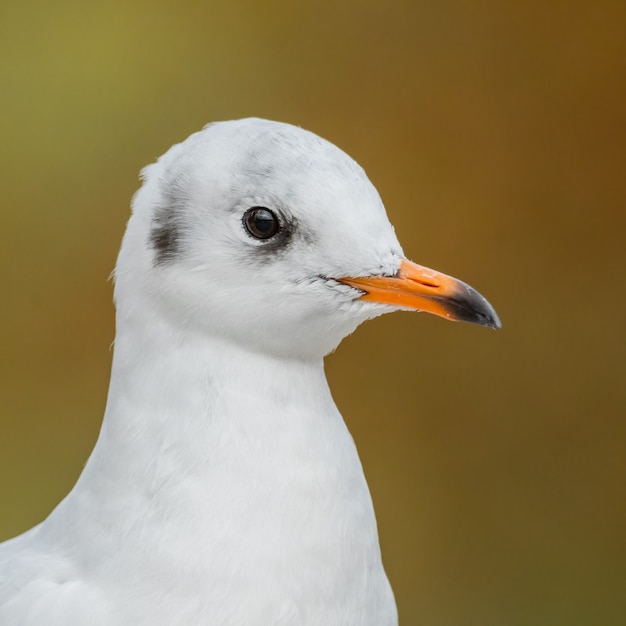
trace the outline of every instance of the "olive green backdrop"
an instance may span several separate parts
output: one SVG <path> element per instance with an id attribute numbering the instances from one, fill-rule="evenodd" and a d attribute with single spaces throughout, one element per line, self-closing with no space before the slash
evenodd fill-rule
<path id="1" fill-rule="evenodd" d="M 622 2 L 439 2 L 354 0 L 167 2 L 156 0 L 104 2 L 4 0 L 0 6 L 0 287 L 0 538 L 9 537 L 40 521 L 71 488 L 95 441 L 104 407 L 114 333 L 111 273 L 140 168 L 209 121 L 254 115 L 296 123 L 336 143 L 362 163 L 380 192 L 409 258 L 464 279 L 487 295 L 500 314 L 505 328 L 498 332 L 417 314 L 395 314 L 366 324 L 326 360 L 333 393 L 357 442 L 376 505 L 385 564 L 395 590 L 403 626 L 617 625 L 626 623 L 626 394 L 624 385 L 626 230 L 626 5 Z"/>

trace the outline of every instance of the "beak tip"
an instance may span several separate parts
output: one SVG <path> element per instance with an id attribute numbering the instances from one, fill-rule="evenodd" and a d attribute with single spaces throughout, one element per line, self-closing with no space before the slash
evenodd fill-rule
<path id="1" fill-rule="evenodd" d="M 498 330 L 502 328 L 501 320 L 492 305 L 481 294 L 471 287 L 463 283 L 461 289 L 450 299 L 449 304 L 456 317 L 457 320 L 475 324 Z"/>
<path id="2" fill-rule="evenodd" d="M 463 321 L 482 326 L 496 330 L 500 330 L 502 327 L 502 323 L 493 309 L 489 314 L 475 312 L 474 315 L 463 318 L 456 318 L 460 321 Z"/>
<path id="3" fill-rule="evenodd" d="M 495 330 L 499 330 L 503 327 L 501 321 L 495 311 L 493 313 L 494 315 L 492 319 L 485 325 Z"/>
<path id="4" fill-rule="evenodd" d="M 499 330 L 503 327 L 500 319 L 494 308 L 492 306 L 487 300 L 483 298 L 484 306 L 484 312 L 486 319 L 486 326 L 495 330 Z"/>

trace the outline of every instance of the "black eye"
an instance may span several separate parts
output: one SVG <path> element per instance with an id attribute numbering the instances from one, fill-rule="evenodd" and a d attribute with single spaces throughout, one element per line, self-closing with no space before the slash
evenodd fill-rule
<path id="1" fill-rule="evenodd" d="M 279 230 L 280 226 L 277 216 L 268 208 L 257 206 L 247 210 L 243 216 L 243 223 L 248 233 L 254 238 L 263 240 L 268 239 L 276 235 Z"/>

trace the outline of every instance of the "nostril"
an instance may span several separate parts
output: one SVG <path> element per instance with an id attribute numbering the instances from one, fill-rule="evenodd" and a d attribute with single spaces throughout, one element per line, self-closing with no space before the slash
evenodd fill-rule
<path id="1" fill-rule="evenodd" d="M 408 277 L 409 280 L 423 286 L 435 289 L 440 289 L 441 285 L 436 283 L 430 282 L 421 278 Z"/>

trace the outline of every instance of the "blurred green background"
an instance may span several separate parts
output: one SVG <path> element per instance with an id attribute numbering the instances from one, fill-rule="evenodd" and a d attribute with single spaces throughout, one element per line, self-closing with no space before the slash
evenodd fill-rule
<path id="1" fill-rule="evenodd" d="M 497 332 L 422 315 L 396 314 L 366 324 L 326 361 L 333 392 L 359 447 L 377 510 L 384 557 L 404 626 L 614 625 L 626 623 L 626 398 L 624 375 L 626 304 L 626 4 L 622 2 L 432 2 L 367 0 L 274 2 L 248 0 L 100 2 L 13 0 L 0 4 L 1 265 L 0 538 L 4 539 L 40 521 L 73 485 L 97 436 L 105 401 L 114 333 L 111 273 L 140 168 L 208 121 L 255 115 L 299 124 L 336 143 L 361 163 L 380 192 L 409 258 L 464 279 L 484 293 L 500 313 L 505 329 Z"/>

